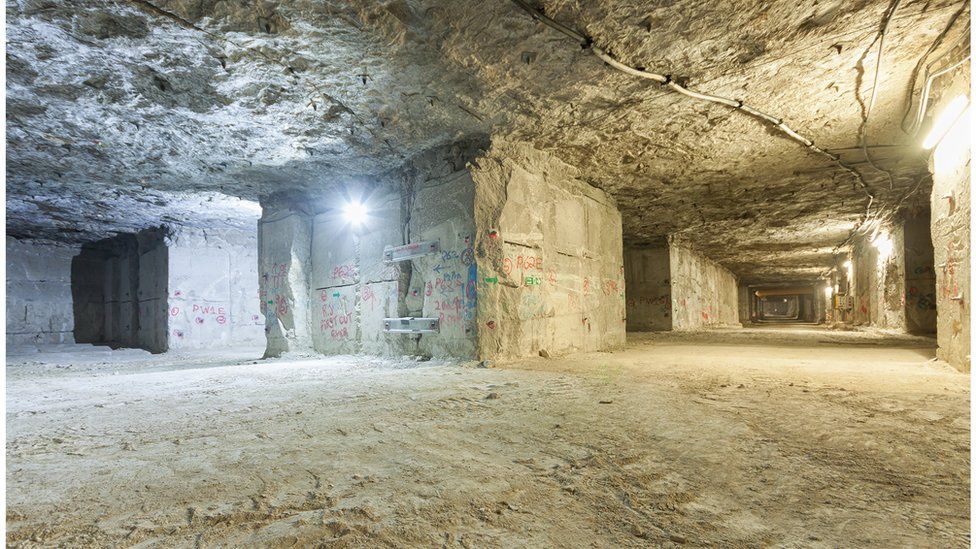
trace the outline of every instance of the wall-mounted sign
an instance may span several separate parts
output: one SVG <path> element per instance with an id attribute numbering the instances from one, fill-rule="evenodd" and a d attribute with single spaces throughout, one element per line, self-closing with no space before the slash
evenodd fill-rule
<path id="1" fill-rule="evenodd" d="M 384 332 L 391 333 L 434 333 L 439 332 L 439 318 L 426 318 L 404 317 L 402 318 L 383 318 L 383 325 Z"/>
<path id="2" fill-rule="evenodd" d="M 394 262 L 407 260 L 431 254 L 438 253 L 440 249 L 439 241 L 425 241 L 423 242 L 411 243 L 397 247 L 388 246 L 384 248 L 383 257 L 384 262 Z"/>

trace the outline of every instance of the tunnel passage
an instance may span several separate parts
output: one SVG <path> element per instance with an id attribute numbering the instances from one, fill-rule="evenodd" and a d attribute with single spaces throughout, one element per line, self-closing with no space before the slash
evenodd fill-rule
<path id="1" fill-rule="evenodd" d="M 164 306 L 167 289 L 167 262 L 163 229 L 155 228 L 134 233 L 123 234 L 84 245 L 71 264 L 71 290 L 75 322 L 74 332 L 75 342 L 109 346 L 113 348 L 128 347 L 142 348 L 157 354 L 168 349 L 166 335 L 168 318 Z"/>
<path id="2" fill-rule="evenodd" d="M 260 346 L 264 344 L 263 328 L 264 320 L 259 311 L 256 235 L 244 231 L 226 230 L 201 231 L 158 227 L 85 244 L 71 262 L 71 287 L 75 342 L 120 347 L 141 348 L 157 354 L 172 349 L 210 348 L 232 346 Z"/>
<path id="3" fill-rule="evenodd" d="M 754 293 L 755 314 L 754 319 L 758 322 L 792 322 L 815 323 L 820 321 L 819 313 L 823 308 L 816 303 L 818 296 L 813 286 L 802 286 L 800 287 L 788 287 L 756 289 Z"/>

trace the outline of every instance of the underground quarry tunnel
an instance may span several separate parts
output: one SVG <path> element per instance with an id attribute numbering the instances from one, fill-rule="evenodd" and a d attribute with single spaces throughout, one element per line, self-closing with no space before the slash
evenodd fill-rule
<path id="1" fill-rule="evenodd" d="M 8 0 L 6 7 L 6 543 L 12 547 L 710 547 L 968 546 L 970 542 L 970 5 L 956 0 L 609 0 L 382 0 Z"/>

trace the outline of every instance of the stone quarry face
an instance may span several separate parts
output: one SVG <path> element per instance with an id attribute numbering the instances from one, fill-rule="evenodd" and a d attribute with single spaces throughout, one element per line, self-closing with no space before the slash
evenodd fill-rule
<path id="1" fill-rule="evenodd" d="M 831 253 L 864 219 L 869 199 L 848 172 L 740 111 L 688 98 L 608 67 L 587 48 L 537 22 L 512 1 L 303 1 L 265 2 L 157 0 L 99 1 L 20 0 L 7 3 L 7 187 L 8 233 L 80 243 L 161 223 L 208 227 L 244 227 L 257 219 L 254 201 L 281 191 L 316 189 L 346 181 L 381 181 L 424 151 L 496 137 L 526 143 L 578 169 L 581 179 L 614 197 L 621 212 L 624 244 L 652 245 L 671 235 L 730 269 L 745 282 L 815 278 L 832 265 Z M 946 0 L 902 3 L 890 21 L 874 104 L 867 118 L 878 48 L 874 44 L 888 1 L 745 1 L 730 3 L 664 0 L 633 2 L 538 2 L 547 15 L 581 32 L 620 61 L 670 76 L 694 89 L 735 98 L 787 121 L 793 128 L 859 170 L 875 199 L 871 212 L 900 201 L 925 203 L 931 186 L 921 149 L 900 128 L 914 65 L 938 33 L 968 5 Z M 867 165 L 858 146 L 860 132 L 866 133 L 876 164 L 893 172 L 893 179 Z"/>

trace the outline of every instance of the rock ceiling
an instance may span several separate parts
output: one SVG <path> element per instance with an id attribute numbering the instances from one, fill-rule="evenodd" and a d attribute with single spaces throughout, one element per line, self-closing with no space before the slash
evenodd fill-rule
<path id="1" fill-rule="evenodd" d="M 674 233 L 749 281 L 814 278 L 867 211 L 867 196 L 848 172 L 757 120 L 725 106 L 698 101 L 612 69 L 576 42 L 538 22 L 512 1 L 410 0 L 303 0 L 254 2 L 242 0 L 11 0 L 7 5 L 7 229 L 13 235 L 81 241 L 161 219 L 234 224 L 233 207 L 208 208 L 206 197 L 218 193 L 252 201 L 274 191 L 384 173 L 425 150 L 466 138 L 497 135 L 530 143 L 578 167 L 592 184 L 615 194 L 624 217 L 625 240 L 632 244 L 652 243 Z M 969 3 L 943 0 L 901 1 L 892 15 L 885 40 L 876 101 L 865 126 L 878 50 L 875 40 L 891 2 L 868 0 L 747 0 L 720 3 L 702 0 L 646 0 L 591 2 L 538 0 L 529 3 L 584 35 L 622 62 L 671 76 L 697 90 L 737 98 L 789 122 L 792 127 L 858 169 L 876 200 L 872 213 L 918 188 L 908 201 L 927 201 L 927 169 L 916 140 L 900 130 L 913 69 L 939 34 L 955 20 L 944 42 L 949 47 L 968 31 Z M 866 163 L 858 144 L 864 130 L 877 165 L 894 173 L 892 180 Z"/>

